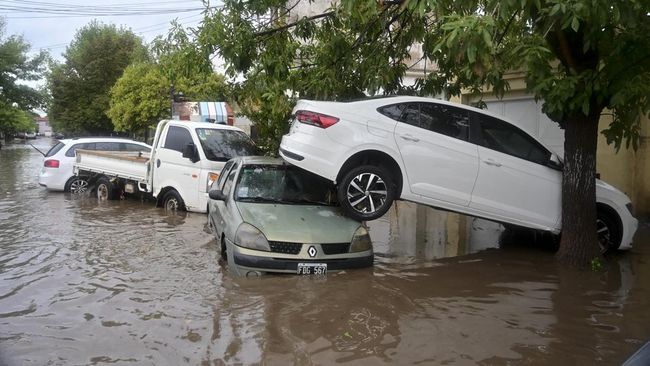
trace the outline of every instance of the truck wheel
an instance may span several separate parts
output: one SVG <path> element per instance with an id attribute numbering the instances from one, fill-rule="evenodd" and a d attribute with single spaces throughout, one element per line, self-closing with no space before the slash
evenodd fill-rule
<path id="1" fill-rule="evenodd" d="M 337 191 L 338 201 L 349 217 L 358 221 L 365 221 L 377 219 L 384 215 L 390 207 L 395 197 L 395 187 L 389 173 L 381 167 L 370 165 L 363 165 L 352 169 L 346 173 L 342 181 L 338 183 Z"/>
<path id="2" fill-rule="evenodd" d="M 184 211 L 185 209 L 184 201 L 178 193 L 178 192 L 174 190 L 170 190 L 164 195 L 162 203 L 163 203 L 163 208 L 167 211 Z"/>
<path id="3" fill-rule="evenodd" d="M 101 177 L 97 180 L 96 187 L 97 197 L 100 201 L 109 200 L 113 200 L 117 198 L 118 189 L 113 185 L 107 177 Z"/>

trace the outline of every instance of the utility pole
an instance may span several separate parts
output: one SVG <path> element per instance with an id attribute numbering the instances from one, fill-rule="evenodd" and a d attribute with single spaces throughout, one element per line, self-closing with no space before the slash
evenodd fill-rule
<path id="1" fill-rule="evenodd" d="M 175 118 L 174 117 L 174 85 L 172 84 L 170 84 L 170 102 L 171 110 L 170 108 L 171 119 Z"/>

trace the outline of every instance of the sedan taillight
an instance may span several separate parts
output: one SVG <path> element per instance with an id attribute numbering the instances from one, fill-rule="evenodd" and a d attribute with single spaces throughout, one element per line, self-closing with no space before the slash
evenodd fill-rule
<path id="1" fill-rule="evenodd" d="M 339 118 L 319 113 L 308 111 L 301 110 L 296 112 L 295 118 L 300 122 L 322 128 L 327 128 L 333 125 L 339 121 Z"/>
<path id="2" fill-rule="evenodd" d="M 60 164 L 58 160 L 50 159 L 44 161 L 44 167 L 53 168 L 59 168 L 59 167 Z"/>

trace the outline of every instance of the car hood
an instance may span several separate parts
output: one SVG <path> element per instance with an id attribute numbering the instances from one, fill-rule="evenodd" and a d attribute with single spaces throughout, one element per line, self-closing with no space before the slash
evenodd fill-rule
<path id="1" fill-rule="evenodd" d="M 342 215 L 339 207 L 303 205 L 263 204 L 258 203 L 238 202 L 238 207 L 244 221 L 249 223 L 261 230 L 268 240 L 301 243 L 339 243 L 350 242 L 356 230 L 360 225 L 358 222 Z"/>

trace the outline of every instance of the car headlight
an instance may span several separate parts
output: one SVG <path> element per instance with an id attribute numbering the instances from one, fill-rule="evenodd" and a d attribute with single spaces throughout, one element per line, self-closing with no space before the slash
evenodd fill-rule
<path id="1" fill-rule="evenodd" d="M 366 228 L 361 225 L 356 231 L 352 239 L 349 251 L 350 253 L 357 252 L 367 251 L 372 249 L 372 245 L 370 237 L 368 232 Z"/>
<path id="2" fill-rule="evenodd" d="M 206 192 L 209 192 L 213 184 L 213 183 L 217 181 L 219 177 L 219 173 L 211 172 L 209 172 L 207 177 Z"/>
<path id="3" fill-rule="evenodd" d="M 270 247 L 268 241 L 265 236 L 260 230 L 255 227 L 251 225 L 246 223 L 242 223 L 238 228 L 235 237 L 235 244 L 239 246 L 251 249 L 265 251 L 270 251 Z"/>

